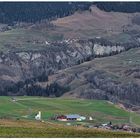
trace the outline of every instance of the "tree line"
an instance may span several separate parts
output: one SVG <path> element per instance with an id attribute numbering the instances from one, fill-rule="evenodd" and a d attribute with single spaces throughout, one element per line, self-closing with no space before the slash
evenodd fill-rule
<path id="1" fill-rule="evenodd" d="M 64 17 L 72 14 L 76 11 L 81 10 L 91 10 L 88 8 L 92 5 L 95 5 L 102 10 L 108 11 L 121 12 L 130 12 L 128 13 L 136 12 L 140 12 L 140 3 L 138 2 L 0 2 L 0 22 L 2 23 L 13 24 L 16 22 L 39 22 L 45 19 L 50 20 L 55 19 L 60 17 Z"/>
<path id="2" fill-rule="evenodd" d="M 16 83 L 11 84 L 2 89 L 0 89 L 0 96 L 5 96 L 12 95 L 10 96 L 14 95 L 21 96 L 25 95 L 30 96 L 39 96 L 54 97 L 58 97 L 62 96 L 65 92 L 69 91 L 69 87 L 65 87 L 61 86 L 57 83 L 56 82 L 49 84 L 48 83 L 46 87 L 43 87 L 40 85 L 36 83 L 43 82 L 47 82 L 48 80 L 48 76 L 43 73 L 43 74 L 37 77 L 33 78 L 27 79 L 24 81 L 20 81 Z"/>
<path id="3" fill-rule="evenodd" d="M 119 12 L 124 12 L 129 13 L 140 12 L 140 3 L 138 2 L 97 2 L 94 4 L 98 5 L 96 6 L 102 10 L 110 12 L 110 11 Z"/>
<path id="4" fill-rule="evenodd" d="M 70 15 L 76 11 L 79 10 L 85 10 L 89 8 L 90 4 L 91 3 L 85 2 L 86 3 L 78 2 L 71 2 L 73 3 L 65 2 L 0 2 L 0 22 L 3 23 L 13 24 L 15 22 L 35 22 L 40 21 L 44 19 L 48 19 L 49 20 L 55 18 L 62 17 Z"/>

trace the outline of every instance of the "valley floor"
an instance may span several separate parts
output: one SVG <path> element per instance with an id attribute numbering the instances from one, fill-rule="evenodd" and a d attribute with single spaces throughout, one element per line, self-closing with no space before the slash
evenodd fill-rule
<path id="1" fill-rule="evenodd" d="M 140 115 L 133 112 L 127 112 L 127 111 L 107 102 L 108 101 L 94 100 L 71 99 L 59 98 L 54 98 L 32 97 L 14 97 L 1 96 L 0 99 L 0 137 L 140 137 L 140 134 L 127 132 L 113 131 L 91 128 L 83 127 L 97 124 L 105 123 L 110 121 L 114 124 L 130 124 L 133 126 L 139 126 L 140 121 Z M 50 119 L 57 114 L 79 114 L 87 117 L 92 116 L 94 120 L 90 121 L 88 120 L 80 122 L 70 122 L 72 126 L 67 126 L 67 122 L 61 122 L 54 120 Z M 35 121 L 34 117 L 39 112 L 37 111 L 41 111 L 42 115 L 42 121 Z M 129 121 L 131 117 L 131 122 Z"/>
<path id="2" fill-rule="evenodd" d="M 134 125 L 140 125 L 140 115 L 137 114 L 133 112 L 129 112 L 121 108 L 117 107 L 115 105 L 103 100 L 88 100 L 84 99 L 64 98 L 55 98 L 37 97 L 23 96 L 15 97 L 1 96 L 0 99 L 0 118 L 3 119 L 14 119 L 12 118 L 21 119 L 34 120 L 35 116 L 38 112 L 39 111 L 41 111 L 43 120 L 51 121 L 51 117 L 54 117 L 55 115 L 68 114 L 79 114 L 87 117 L 92 116 L 93 118 L 93 122 L 91 123 L 103 123 L 111 121 L 115 124 L 125 123 L 129 124 L 129 122 L 131 117 L 131 124 Z M 89 122 L 84 122 L 87 123 Z"/>

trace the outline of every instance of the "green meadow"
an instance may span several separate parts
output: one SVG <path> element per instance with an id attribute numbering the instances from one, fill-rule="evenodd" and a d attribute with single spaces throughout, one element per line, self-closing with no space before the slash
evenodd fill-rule
<path id="1" fill-rule="evenodd" d="M 106 101 L 94 100 L 71 99 L 62 98 L 28 97 L 15 97 L 16 101 L 14 101 L 11 97 L 1 96 L 0 99 L 0 137 L 21 137 L 25 138 L 26 137 L 40 137 L 38 138 L 47 137 L 51 137 L 55 138 L 62 137 L 88 137 L 86 138 L 95 137 L 99 138 L 106 137 L 140 137 L 140 134 L 136 133 L 120 132 L 99 129 L 82 127 L 83 126 L 73 126 L 74 123 L 78 123 L 83 125 L 90 124 L 104 123 L 110 121 L 111 121 L 115 124 L 130 123 L 130 117 L 131 119 L 131 125 L 140 125 L 140 116 L 137 114 L 132 112 L 128 112 L 118 107 L 117 106 Z M 49 119 L 57 114 L 70 114 L 68 113 L 74 114 L 76 113 L 87 117 L 92 116 L 94 121 L 75 122 L 71 122 L 72 126 L 66 126 L 66 122 L 60 122 Z M 34 120 L 34 116 L 41 110 L 43 122 Z"/>
<path id="2" fill-rule="evenodd" d="M 3 119 L 13 119 L 11 118 L 20 119 L 34 120 L 35 115 L 40 111 L 41 111 L 42 115 L 42 119 L 45 121 L 52 121 L 51 118 L 52 117 L 58 114 L 78 114 L 83 115 L 87 117 L 92 116 L 93 120 L 92 123 L 104 123 L 110 121 L 112 121 L 114 124 L 131 123 L 131 125 L 140 125 L 140 115 L 137 114 L 133 112 L 129 112 L 116 106 L 116 105 L 110 103 L 106 101 L 100 100 L 91 100 L 75 99 L 55 98 L 35 97 L 15 97 L 16 101 L 13 101 L 11 97 L 7 97 L 1 96 L 0 99 L 0 118 Z"/>

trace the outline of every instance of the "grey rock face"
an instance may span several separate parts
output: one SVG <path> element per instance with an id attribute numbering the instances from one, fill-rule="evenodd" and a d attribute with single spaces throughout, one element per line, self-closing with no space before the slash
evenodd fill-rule
<path id="1" fill-rule="evenodd" d="M 41 49 L 34 51 L 33 50 L 29 51 L 10 51 L 7 53 L 3 53 L 3 51 L 0 55 L 0 72 L 1 88 L 5 87 L 5 85 L 13 83 L 17 83 L 19 81 L 24 81 L 27 79 L 33 78 L 39 76 L 43 73 L 47 75 L 49 75 L 57 72 L 58 70 L 67 68 L 95 58 L 96 57 L 101 56 L 99 57 L 112 55 L 114 54 L 122 52 L 120 51 L 124 51 L 127 49 L 132 47 L 130 46 L 122 45 L 118 44 L 114 44 L 109 42 L 105 42 L 104 40 L 73 40 L 65 41 L 65 40 L 60 42 L 50 43 L 47 48 Z"/>

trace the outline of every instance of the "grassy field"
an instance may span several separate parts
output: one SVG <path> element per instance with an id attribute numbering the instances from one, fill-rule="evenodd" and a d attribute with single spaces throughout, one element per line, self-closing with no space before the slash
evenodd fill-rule
<path id="1" fill-rule="evenodd" d="M 83 122 L 78 122 L 82 124 L 94 124 L 104 122 L 111 121 L 115 124 L 116 123 L 129 123 L 129 114 L 133 124 L 139 124 L 140 116 L 134 113 L 130 113 L 124 110 L 117 107 L 116 106 L 105 101 L 89 100 L 72 99 L 58 98 L 53 98 L 31 97 L 16 97 L 17 101 L 13 101 L 11 97 L 1 96 L 0 101 L 0 137 L 140 137 L 140 134 L 129 133 L 123 132 L 116 132 L 104 130 L 99 129 L 87 128 L 80 126 L 70 125 L 72 126 L 66 126 L 66 122 L 61 123 L 56 121 L 50 120 L 50 116 L 51 117 L 57 114 L 62 114 L 77 113 L 81 115 L 87 116 L 91 116 L 95 119 L 91 122 L 87 121 Z M 35 114 L 39 111 L 43 112 L 42 113 L 42 118 L 45 122 L 35 121 L 34 118 Z"/>
<path id="2" fill-rule="evenodd" d="M 0 32 L 0 51 L 17 50 L 35 50 L 43 49 L 48 47 L 45 43 L 45 41 L 54 41 L 61 40 L 63 37 L 63 35 L 58 33 L 54 33 L 52 30 L 51 34 L 45 27 L 41 30 L 37 29 L 32 29 L 18 28 L 10 30 L 4 32 Z M 39 43 L 34 43 L 37 42 Z"/>
<path id="3" fill-rule="evenodd" d="M 127 138 L 134 137 L 140 137 L 140 134 L 134 133 L 120 132 L 116 132 L 104 130 L 95 129 L 91 128 L 91 129 L 80 127 L 69 126 L 69 127 L 59 124 L 55 124 L 47 122 L 43 123 L 41 122 L 22 120 L 9 120 L 3 119 L 5 120 L 0 120 L 0 137 L 9 137 L 7 138 L 14 137 L 22 137 L 40 138 L 44 138 L 42 137 L 48 138 L 46 137 L 53 138 L 62 138 L 60 137 L 67 138 L 76 138 L 80 137 L 93 138 L 103 138 L 116 137 L 114 138 L 121 137 L 129 137 Z"/>
<path id="4" fill-rule="evenodd" d="M 134 113 L 130 113 L 120 108 L 116 107 L 116 106 L 105 101 L 90 100 L 72 99 L 52 98 L 32 97 L 16 97 L 17 101 L 13 101 L 10 97 L 6 97 L 2 96 L 4 97 L 0 97 L 0 117 L 3 118 L 14 118 L 23 119 L 34 120 L 34 115 L 40 111 L 42 112 L 42 119 L 47 121 L 51 121 L 50 118 L 57 114 L 78 114 L 83 115 L 87 117 L 91 116 L 95 119 L 90 123 L 104 123 L 110 121 L 111 121 L 116 124 L 121 123 L 129 123 L 130 117 L 131 117 L 132 122 L 131 122 L 134 126 L 135 124 L 140 125 L 140 117 L 139 115 Z M 86 122 L 82 122 L 84 123 L 88 123 L 90 122 L 88 121 Z"/>

